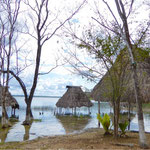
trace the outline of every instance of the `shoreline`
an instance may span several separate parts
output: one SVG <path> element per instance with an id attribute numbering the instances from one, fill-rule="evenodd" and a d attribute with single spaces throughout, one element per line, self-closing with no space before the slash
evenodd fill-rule
<path id="1" fill-rule="evenodd" d="M 113 136 L 114 135 L 104 136 L 104 130 L 101 128 L 90 128 L 83 131 L 83 132 L 65 135 L 48 136 L 42 137 L 36 138 L 38 139 L 29 140 L 21 142 L 16 142 L 0 143 L 0 149 L 126 149 L 129 147 L 133 149 L 140 149 L 138 142 L 139 136 L 137 132 L 128 132 L 127 130 L 126 136 L 117 138 L 116 140 Z M 148 133 L 146 133 L 147 139 L 150 139 L 150 134 Z M 148 141 L 149 146 L 150 145 L 150 141 Z"/>

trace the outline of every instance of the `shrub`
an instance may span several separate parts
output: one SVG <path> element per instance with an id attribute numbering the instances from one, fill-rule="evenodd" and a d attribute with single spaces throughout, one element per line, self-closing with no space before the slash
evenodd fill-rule
<path id="1" fill-rule="evenodd" d="M 105 134 L 111 134 L 109 133 L 110 121 L 110 116 L 107 114 L 105 114 L 102 118 L 99 113 L 98 115 L 97 113 L 97 118 L 102 125 L 105 131 Z"/>
<path id="2" fill-rule="evenodd" d="M 119 127 L 121 131 L 121 135 L 119 136 L 125 135 L 127 126 L 128 126 L 129 122 L 128 121 L 124 121 L 124 122 L 119 123 Z"/>

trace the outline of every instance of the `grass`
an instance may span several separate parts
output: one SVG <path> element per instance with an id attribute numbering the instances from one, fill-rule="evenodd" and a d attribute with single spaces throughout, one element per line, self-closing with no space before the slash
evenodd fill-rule
<path id="1" fill-rule="evenodd" d="M 42 122 L 42 119 L 33 119 L 33 122 Z"/>
<path id="2" fill-rule="evenodd" d="M 143 109 L 146 108 L 144 109 L 150 108 L 150 103 L 143 103 L 142 105 Z"/>

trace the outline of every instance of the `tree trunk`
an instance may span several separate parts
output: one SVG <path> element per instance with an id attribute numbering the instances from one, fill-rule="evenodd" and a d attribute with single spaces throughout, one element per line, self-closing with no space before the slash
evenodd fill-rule
<path id="1" fill-rule="evenodd" d="M 143 117 L 142 102 L 139 88 L 137 71 L 136 67 L 136 63 L 133 67 L 133 76 L 134 82 L 135 96 L 137 108 L 138 119 L 139 133 L 139 141 L 140 147 L 145 148 L 147 148 L 148 147 L 145 133 L 144 124 Z"/>
<path id="2" fill-rule="evenodd" d="M 2 101 L 2 118 L 1 122 L 2 124 L 2 128 L 6 128 L 11 126 L 11 125 L 8 119 L 8 115 L 6 109 L 5 103 L 7 103 L 5 101 L 6 97 L 6 93 L 8 89 L 6 88 L 8 87 L 2 87 L 1 99 Z"/>
<path id="3" fill-rule="evenodd" d="M 2 124 L 2 128 L 6 128 L 11 126 L 9 120 L 8 121 L 8 116 L 5 105 L 6 104 L 2 105 L 2 118 L 1 122 Z"/>
<path id="4" fill-rule="evenodd" d="M 145 132 L 144 127 L 143 115 L 142 106 L 142 102 L 140 96 L 139 83 L 137 73 L 137 69 L 135 59 L 133 55 L 133 50 L 134 50 L 132 46 L 132 44 L 130 38 L 129 30 L 128 25 L 127 18 L 125 10 L 124 5 L 122 2 L 122 0 L 115 0 L 116 5 L 118 12 L 119 15 L 122 21 L 123 25 L 124 32 L 120 27 L 120 29 L 122 38 L 123 38 L 127 46 L 127 48 L 129 55 L 132 66 L 133 76 L 134 84 L 135 96 L 137 107 L 138 118 L 139 132 L 139 143 L 141 148 L 148 148 Z"/>
<path id="5" fill-rule="evenodd" d="M 128 119 L 129 125 L 128 126 L 128 130 L 130 130 L 130 126 L 131 118 L 131 104 L 128 100 Z"/>
<path id="6" fill-rule="evenodd" d="M 120 106 L 120 102 L 116 101 L 114 103 L 114 108 L 113 106 L 114 110 L 114 137 L 117 138 L 118 136 L 118 128 L 119 120 Z"/>
<path id="7" fill-rule="evenodd" d="M 31 102 L 29 102 L 27 103 L 26 112 L 26 117 L 24 123 L 23 121 L 23 125 L 30 125 L 32 121 L 33 117 L 31 107 Z"/>

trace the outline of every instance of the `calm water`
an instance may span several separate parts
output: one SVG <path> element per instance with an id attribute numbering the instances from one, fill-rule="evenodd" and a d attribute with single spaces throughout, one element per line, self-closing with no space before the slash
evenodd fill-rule
<path id="1" fill-rule="evenodd" d="M 35 138 L 45 136 L 50 136 L 66 134 L 83 131 L 84 129 L 91 128 L 97 128 L 98 123 L 97 122 L 96 116 L 98 105 L 95 101 L 94 104 L 92 108 L 91 109 L 91 118 L 86 117 L 85 119 L 70 118 L 66 117 L 58 117 L 54 115 L 54 113 L 55 105 L 58 100 L 58 98 L 47 98 L 35 97 L 33 100 L 32 104 L 32 108 L 33 114 L 35 119 L 40 119 L 43 121 L 39 122 L 33 122 L 30 128 L 25 128 L 22 124 L 25 118 L 25 106 L 24 98 L 22 97 L 16 97 L 17 100 L 20 106 L 20 110 L 16 110 L 16 115 L 20 116 L 19 117 L 19 122 L 18 122 L 11 127 L 8 131 L 4 133 L 4 137 L 0 136 L 0 140 L 3 142 L 14 141 L 19 141 L 35 139 Z M 145 128 L 147 132 L 150 132 L 150 114 L 144 114 L 144 116 Z M 101 103 L 101 113 L 111 113 L 112 111 L 108 103 Z M 136 113 L 132 119 L 130 127 L 131 130 L 138 130 L 137 117 Z M 77 112 L 81 114 L 86 115 L 88 114 L 88 109 L 83 107 L 83 108 L 78 109 Z M 8 107 L 8 113 L 10 117 L 10 110 Z"/>

